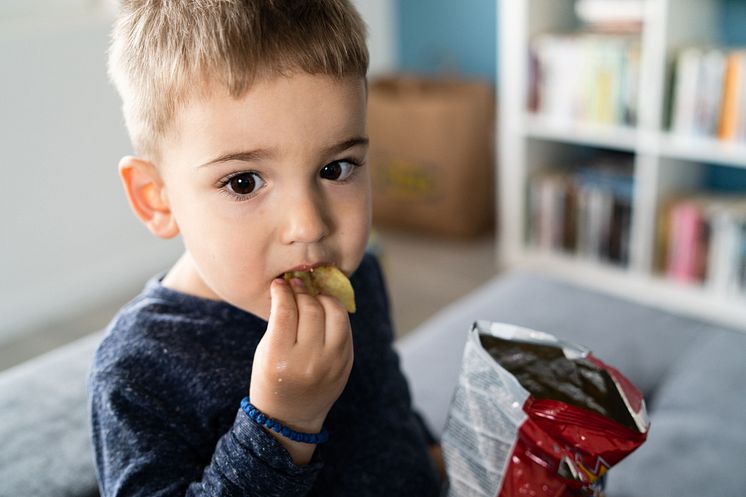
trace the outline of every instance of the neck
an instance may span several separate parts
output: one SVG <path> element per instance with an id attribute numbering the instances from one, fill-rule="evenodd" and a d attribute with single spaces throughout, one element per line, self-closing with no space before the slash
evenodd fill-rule
<path id="1" fill-rule="evenodd" d="M 199 273 L 189 252 L 185 252 L 172 267 L 162 281 L 163 286 L 176 291 L 198 297 L 218 301 L 222 300 L 204 281 Z"/>

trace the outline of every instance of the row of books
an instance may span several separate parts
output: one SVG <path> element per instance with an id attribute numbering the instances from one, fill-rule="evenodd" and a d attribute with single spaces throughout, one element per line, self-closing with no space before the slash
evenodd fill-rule
<path id="1" fill-rule="evenodd" d="M 674 81 L 671 117 L 671 128 L 674 133 L 683 136 L 716 137 L 722 140 L 731 141 L 746 142 L 746 50 L 727 51 L 722 49 L 692 47 L 681 51 L 677 58 Z"/>
<path id="2" fill-rule="evenodd" d="M 602 261 L 625 266 L 629 263 L 629 252 L 632 208 L 633 180 L 630 167 L 626 165 L 598 163 L 588 167 L 576 168 L 568 172 L 545 172 L 533 177 L 529 183 L 529 207 L 528 238 L 530 244 L 542 250 L 567 252 L 592 261 Z"/>
<path id="3" fill-rule="evenodd" d="M 557 34 L 541 34 L 531 42 L 528 110 L 540 114 L 551 121 L 563 123 L 579 121 L 605 125 L 634 125 L 637 121 L 637 106 L 640 64 L 640 42 L 638 35 L 607 34 L 591 32 L 565 35 Z"/>
<path id="4" fill-rule="evenodd" d="M 658 269 L 669 278 L 681 282 L 703 284 L 715 291 L 728 294 L 746 293 L 746 200 L 744 196 L 710 196 L 671 199 L 663 208 L 658 222 L 657 259 Z"/>

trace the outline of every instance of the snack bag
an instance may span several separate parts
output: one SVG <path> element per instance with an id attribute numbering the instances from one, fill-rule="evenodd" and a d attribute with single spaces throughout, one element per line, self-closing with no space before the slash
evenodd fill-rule
<path id="1" fill-rule="evenodd" d="M 459 380 L 450 409 L 442 442 L 448 480 L 448 495 L 453 497 L 470 496 L 505 497 L 524 496 L 547 497 L 602 496 L 603 477 L 608 470 L 645 441 L 649 426 L 643 395 L 618 371 L 592 356 L 587 349 L 563 342 L 549 334 L 510 325 L 480 321 L 472 327 L 465 348 Z"/>

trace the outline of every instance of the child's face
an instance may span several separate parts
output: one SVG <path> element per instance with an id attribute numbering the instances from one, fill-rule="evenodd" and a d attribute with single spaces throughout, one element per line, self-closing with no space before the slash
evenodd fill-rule
<path id="1" fill-rule="evenodd" d="M 361 262 L 370 231 L 370 184 L 367 165 L 366 93 L 364 81 L 358 78 L 342 80 L 299 73 L 287 78 L 281 77 L 255 83 L 244 97 L 237 100 L 222 92 L 189 103 L 179 111 L 170 135 L 164 144 L 161 171 L 165 192 L 188 253 L 186 270 L 190 288 L 181 288 L 192 293 L 222 300 L 267 319 L 270 307 L 269 290 L 271 281 L 285 272 L 322 264 L 333 264 L 349 275 Z"/>

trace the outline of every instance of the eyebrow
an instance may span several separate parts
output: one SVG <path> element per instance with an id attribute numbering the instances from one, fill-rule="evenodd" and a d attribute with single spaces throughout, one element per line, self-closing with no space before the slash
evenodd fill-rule
<path id="1" fill-rule="evenodd" d="M 207 166 L 231 161 L 254 162 L 264 160 L 273 156 L 274 152 L 270 149 L 258 149 L 256 150 L 226 153 L 198 166 L 198 169 Z M 367 137 L 360 136 L 352 138 L 331 146 L 324 150 L 325 155 L 332 155 L 337 154 L 354 147 L 363 145 L 366 146 L 370 143 Z"/>
<path id="2" fill-rule="evenodd" d="M 354 147 L 363 145 L 366 146 L 369 144 L 369 139 L 366 137 L 358 137 L 352 138 L 332 146 L 325 150 L 326 154 L 332 155 L 340 153 L 346 150 Z"/>

